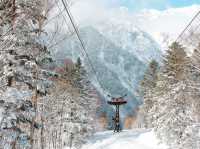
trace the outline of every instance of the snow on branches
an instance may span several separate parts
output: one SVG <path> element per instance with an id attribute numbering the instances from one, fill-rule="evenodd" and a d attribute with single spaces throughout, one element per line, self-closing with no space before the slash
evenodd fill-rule
<path id="1" fill-rule="evenodd" d="M 153 127 L 157 135 L 160 140 L 168 145 L 172 149 L 198 149 L 200 145 L 199 138 L 199 129 L 200 117 L 197 111 L 199 111 L 200 100 L 199 99 L 200 96 L 198 88 L 198 82 L 200 78 L 199 72 L 197 68 L 200 66 L 200 64 L 198 61 L 198 57 L 194 56 L 188 56 L 185 51 L 184 47 L 178 43 L 173 43 L 169 48 L 169 49 L 166 53 L 164 61 L 164 65 L 162 65 L 158 73 L 157 78 L 153 84 L 156 84 L 154 88 L 147 88 L 146 93 L 150 93 L 150 95 L 143 98 L 146 101 L 150 101 L 148 102 L 153 104 L 148 104 L 144 103 L 144 106 L 141 107 L 141 111 L 146 111 L 146 113 L 143 113 L 146 118 L 143 122 L 148 129 Z M 146 81 L 148 79 L 144 79 L 144 83 L 150 84 Z M 198 49 L 193 52 L 197 53 Z"/>
<path id="2" fill-rule="evenodd" d="M 45 20 L 44 9 L 44 1 L 38 0 L 1 0 L 0 7 L 0 55 L 0 80 L 1 84 L 0 89 L 0 103 L 1 101 L 0 109 L 1 113 L 0 130 L 0 149 L 3 145 L 5 149 L 16 148 L 32 148 L 34 139 L 34 129 L 40 128 L 39 124 L 35 120 L 36 114 L 37 98 L 46 94 L 50 83 L 44 73 L 43 67 L 49 58 L 49 53 L 45 46 L 40 41 L 39 35 L 42 33 L 42 28 L 41 19 Z"/>

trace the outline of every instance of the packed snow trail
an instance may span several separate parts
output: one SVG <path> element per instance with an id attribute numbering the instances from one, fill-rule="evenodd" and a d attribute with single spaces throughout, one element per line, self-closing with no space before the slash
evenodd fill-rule
<path id="1" fill-rule="evenodd" d="M 159 144 L 159 142 L 156 138 L 153 132 L 154 131 L 146 130 L 131 130 L 127 131 L 124 131 L 120 133 L 113 133 L 112 131 L 100 132 L 93 136 L 90 140 L 86 145 L 84 145 L 82 149 L 165 149 L 167 148 L 165 145 Z"/>

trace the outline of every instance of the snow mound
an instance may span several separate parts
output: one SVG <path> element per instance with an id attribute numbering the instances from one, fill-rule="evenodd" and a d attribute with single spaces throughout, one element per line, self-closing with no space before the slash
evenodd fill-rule
<path id="1" fill-rule="evenodd" d="M 90 140 L 86 145 L 84 145 L 82 149 L 167 149 L 167 146 L 163 145 L 164 144 L 159 144 L 159 142 L 156 138 L 154 133 L 150 130 L 131 130 L 127 131 L 124 131 L 118 134 L 111 132 L 113 131 L 100 132 L 93 136 Z"/>

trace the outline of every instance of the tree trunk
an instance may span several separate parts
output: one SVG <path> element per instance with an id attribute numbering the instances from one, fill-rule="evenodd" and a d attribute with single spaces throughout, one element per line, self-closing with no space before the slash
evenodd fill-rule
<path id="1" fill-rule="evenodd" d="M 34 105 L 35 115 L 32 119 L 31 127 L 30 140 L 31 149 L 35 148 L 34 147 L 34 137 L 35 127 L 34 127 L 36 119 L 37 111 L 37 97 L 38 99 L 37 94 L 37 89 L 35 89 L 35 95 L 32 99 L 33 105 Z"/>
<path id="2" fill-rule="evenodd" d="M 40 135 L 41 135 L 40 141 L 41 145 L 41 149 L 44 149 L 45 145 L 44 140 L 44 120 L 42 116 L 41 117 L 41 122 L 42 126 Z"/>
<path id="3" fill-rule="evenodd" d="M 16 0 L 12 0 L 12 29 L 15 30 L 15 26 L 16 14 Z"/>

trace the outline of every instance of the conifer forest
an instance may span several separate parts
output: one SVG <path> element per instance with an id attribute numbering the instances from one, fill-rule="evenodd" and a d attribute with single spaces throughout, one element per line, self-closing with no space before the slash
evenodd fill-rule
<path id="1" fill-rule="evenodd" d="M 102 0 L 0 0 L 0 149 L 136 149 L 200 149 L 200 2 L 192 0 L 187 2 L 176 0 L 163 1 L 125 0 L 114 0 L 110 1 Z"/>

